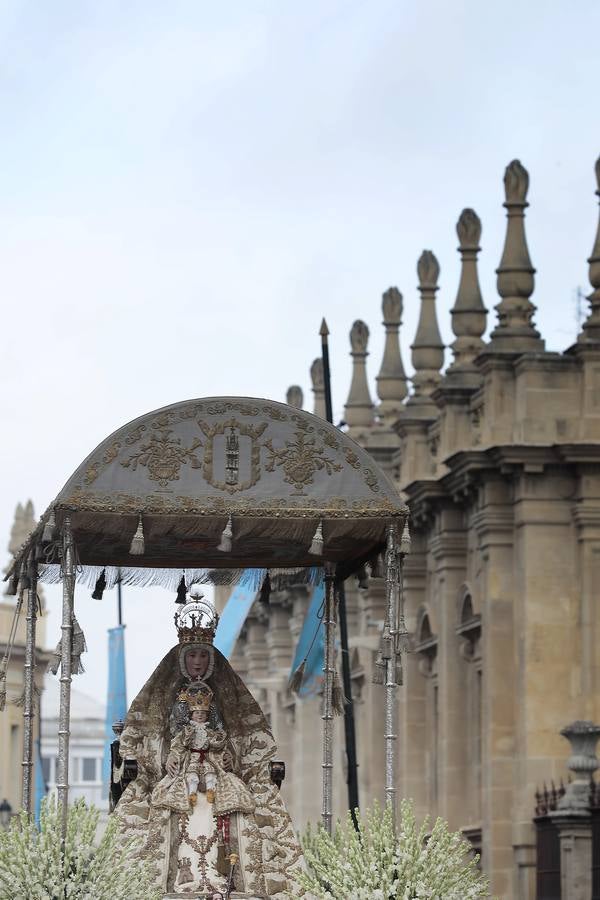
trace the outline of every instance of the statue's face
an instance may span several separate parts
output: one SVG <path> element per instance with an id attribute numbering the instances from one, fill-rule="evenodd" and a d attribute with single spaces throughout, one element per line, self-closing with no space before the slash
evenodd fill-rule
<path id="1" fill-rule="evenodd" d="M 192 648 L 185 654 L 185 667 L 188 674 L 192 679 L 202 679 L 206 673 L 210 662 L 210 654 L 208 649 L 204 648 Z"/>

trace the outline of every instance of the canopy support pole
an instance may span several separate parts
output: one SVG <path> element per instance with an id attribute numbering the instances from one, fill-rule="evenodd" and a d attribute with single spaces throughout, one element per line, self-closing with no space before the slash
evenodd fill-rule
<path id="1" fill-rule="evenodd" d="M 325 602 L 324 619 L 325 639 L 323 672 L 324 676 L 323 710 L 322 715 L 323 724 L 322 773 L 322 825 L 330 836 L 332 832 L 333 739 L 333 706 L 332 702 L 334 671 L 335 608 L 335 589 L 333 565 L 325 563 Z"/>
<path id="2" fill-rule="evenodd" d="M 65 515 L 62 532 L 63 548 L 63 592 L 61 640 L 60 710 L 59 715 L 58 748 L 58 777 L 57 790 L 61 824 L 61 838 L 64 846 L 67 829 L 69 777 L 70 700 L 71 690 L 73 611 L 75 579 L 74 562 L 74 549 L 70 515 Z"/>
<path id="3" fill-rule="evenodd" d="M 387 525 L 386 573 L 386 595 L 387 605 L 382 644 L 382 654 L 385 661 L 385 789 L 386 803 L 391 807 L 394 831 L 396 826 L 396 688 L 399 681 L 400 654 L 398 645 L 399 625 L 399 576 L 398 567 L 399 563 L 397 530 L 395 525 Z"/>
<path id="4" fill-rule="evenodd" d="M 30 555 L 28 563 L 28 575 L 29 581 L 26 622 L 26 640 L 25 644 L 23 726 L 24 731 L 23 746 L 22 777 L 22 807 L 29 817 L 32 813 L 33 740 L 33 722 L 35 714 L 35 688 L 34 683 L 36 663 L 36 655 L 37 593 L 37 586 L 38 574 L 34 548 Z"/>

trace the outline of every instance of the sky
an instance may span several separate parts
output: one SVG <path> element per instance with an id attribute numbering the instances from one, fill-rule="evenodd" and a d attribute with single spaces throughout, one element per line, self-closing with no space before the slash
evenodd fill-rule
<path id="1" fill-rule="evenodd" d="M 311 409 L 309 366 L 319 352 L 318 328 L 324 315 L 330 327 L 334 413 L 341 418 L 350 381 L 349 330 L 355 318 L 366 320 L 371 332 L 368 372 L 373 394 L 382 352 L 381 294 L 393 284 L 404 294 L 402 353 L 407 371 L 418 314 L 416 262 L 423 248 L 433 249 L 441 265 L 438 316 L 444 343 L 451 343 L 450 315 L 459 277 L 455 224 L 463 207 L 474 207 L 483 223 L 480 281 L 489 310 L 498 302 L 494 279 L 504 240 L 503 170 L 516 157 L 531 173 L 526 233 L 536 274 L 536 321 L 549 350 L 564 351 L 577 335 L 576 289 L 588 292 L 587 265 L 598 218 L 593 167 L 600 150 L 598 105 L 600 6 L 595 0 L 477 2 L 306 0 L 302 3 L 103 0 L 2 0 L 0 7 L 0 251 L 2 478 L 0 482 L 0 525 L 7 542 L 15 506 L 31 497 L 40 514 L 84 457 L 109 433 L 144 412 L 187 398 L 234 394 L 284 399 L 289 384 L 300 384 Z M 172 598 L 159 590 L 126 591 L 129 695 L 135 693 L 171 642 Z M 79 588 L 76 607 L 89 642 L 87 669 L 75 686 L 102 700 L 106 690 L 106 628 L 116 623 L 114 591 L 100 604 Z M 49 644 L 58 640 L 60 602 L 56 589 L 47 589 Z"/>

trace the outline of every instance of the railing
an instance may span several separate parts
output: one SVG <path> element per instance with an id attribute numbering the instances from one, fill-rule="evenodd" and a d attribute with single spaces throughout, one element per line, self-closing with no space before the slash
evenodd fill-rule
<path id="1" fill-rule="evenodd" d="M 559 801 L 565 793 L 565 787 L 562 781 L 557 788 L 552 781 L 550 787 L 545 786 L 535 794 L 536 803 L 534 823 L 536 828 L 536 900 L 561 900 L 560 842 L 558 829 L 548 814 L 556 809 Z M 592 852 L 592 893 L 591 900 L 600 900 L 600 784 L 592 780 L 590 784 L 589 805 L 591 812 Z"/>

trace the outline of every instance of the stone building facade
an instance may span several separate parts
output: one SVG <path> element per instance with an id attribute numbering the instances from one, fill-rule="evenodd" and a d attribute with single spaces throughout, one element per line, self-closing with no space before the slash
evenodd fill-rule
<path id="1" fill-rule="evenodd" d="M 15 813 L 21 808 L 21 790 L 24 724 L 22 707 L 15 703 L 22 695 L 24 687 L 23 675 L 25 658 L 25 644 L 27 592 L 25 592 L 22 610 L 17 627 L 12 653 L 6 669 L 6 693 L 5 708 L 0 714 L 0 800 L 6 799 Z M 19 503 L 16 509 L 8 546 L 11 559 L 36 525 L 32 501 L 28 501 L 25 505 Z M 0 654 L 4 654 L 14 618 L 16 598 L 4 594 L 0 603 Z M 49 656 L 43 649 L 45 641 L 45 621 L 42 615 L 37 621 L 36 640 L 38 666 L 36 670 L 35 681 L 38 698 L 43 691 L 43 675 Z M 34 720 L 34 742 L 39 739 L 39 715 Z M 38 594 L 43 605 L 43 593 L 39 587 Z M 39 713 L 39 703 L 36 708 Z"/>
<path id="2" fill-rule="evenodd" d="M 515 160 L 505 169 L 506 238 L 497 274 L 497 319 L 485 341 L 487 311 L 480 292 L 477 269 L 481 225 L 474 210 L 463 210 L 457 224 L 462 269 L 452 316 L 452 362 L 443 372 L 444 352 L 434 305 L 440 268 L 433 253 L 425 251 L 418 262 L 420 317 L 412 349 L 411 391 L 401 358 L 398 338 L 403 298 L 395 287 L 382 296 L 386 346 L 377 379 L 378 405 L 373 404 L 366 375 L 368 327 L 358 321 L 351 330 L 353 375 L 345 413 L 348 431 L 391 474 L 411 509 L 412 551 L 405 564 L 405 604 L 413 644 L 405 660 L 403 687 L 399 689 L 398 770 L 400 795 L 414 798 L 419 814 L 442 815 L 480 850 L 494 897 L 524 900 L 535 897 L 534 793 L 537 785 L 566 776 L 567 744 L 558 731 L 574 719 L 600 720 L 600 225 L 589 260 L 590 310 L 576 343 L 561 353 L 547 351 L 534 322 L 534 271 L 527 246 L 524 217 L 529 177 L 523 166 Z M 307 587 L 301 585 L 271 595 L 269 606 L 256 602 L 231 659 L 267 710 L 289 775 L 283 791 L 298 828 L 319 818 L 321 774 L 319 698 L 299 701 L 286 689 L 292 657 L 310 598 Z M 383 690 L 370 680 L 385 603 L 381 582 L 372 578 L 368 585 L 346 587 L 358 749 L 361 806 L 383 798 Z M 337 721 L 335 813 L 343 813 L 346 802 L 342 724 Z M 324 416 L 322 368 L 318 360 L 311 369 L 316 413 Z M 297 388 L 287 398 L 300 405 Z M 595 169 L 600 197 L 600 159 Z"/>

